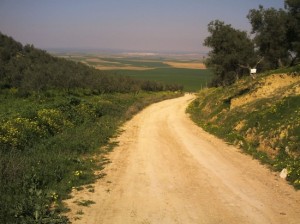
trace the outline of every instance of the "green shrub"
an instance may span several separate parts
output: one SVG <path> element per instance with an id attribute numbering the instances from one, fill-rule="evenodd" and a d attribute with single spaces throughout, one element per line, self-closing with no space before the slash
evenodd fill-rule
<path id="1" fill-rule="evenodd" d="M 11 119 L 3 123 L 0 128 L 0 145 L 3 151 L 4 150 L 18 149 L 22 150 L 26 147 L 33 145 L 36 140 L 45 136 L 46 134 L 44 130 L 40 127 L 38 122 L 37 121 L 33 121 L 27 118 L 26 118 L 16 117 L 18 118 Z"/>
<path id="2" fill-rule="evenodd" d="M 113 147 L 101 148 L 109 143 L 109 139 L 116 134 L 120 124 L 147 105 L 160 100 L 181 95 L 169 92 L 163 93 L 148 93 L 142 92 L 138 94 L 111 94 L 87 96 L 78 92 L 78 96 L 67 96 L 61 92 L 52 92 L 49 96 L 39 95 L 22 98 L 0 95 L 0 99 L 4 106 L 0 108 L 0 116 L 2 121 L 0 127 L 0 212 L 0 223 L 68 223 L 67 218 L 62 215 L 63 207 L 60 202 L 67 197 L 73 188 L 77 188 L 84 184 L 93 183 L 98 177 L 94 175 L 94 169 L 101 169 L 106 161 L 100 159 L 94 160 L 94 154 L 105 153 Z M 130 108 L 132 107 L 138 108 L 133 114 Z"/>
<path id="3" fill-rule="evenodd" d="M 48 132 L 54 135 L 55 133 L 63 131 L 66 127 L 71 127 L 72 125 L 72 123 L 70 121 L 66 120 L 62 112 L 56 109 L 42 109 L 37 112 L 37 118 L 40 124 L 44 127 L 45 127 Z"/>

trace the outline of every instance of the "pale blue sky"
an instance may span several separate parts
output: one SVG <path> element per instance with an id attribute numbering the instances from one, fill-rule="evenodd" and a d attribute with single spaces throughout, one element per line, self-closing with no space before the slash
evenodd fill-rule
<path id="1" fill-rule="evenodd" d="M 230 24 L 234 27 L 243 30 L 250 31 L 250 26 L 246 16 L 251 8 L 258 8 L 259 4 L 267 7 L 283 8 L 285 0 L 0 0 L 0 31 L 14 38 L 24 44 L 29 43 L 41 48 L 69 48 L 116 49 L 138 51 L 177 51 L 208 52 L 206 48 L 202 46 L 204 38 L 208 36 L 207 25 L 210 21 L 218 19 Z"/>

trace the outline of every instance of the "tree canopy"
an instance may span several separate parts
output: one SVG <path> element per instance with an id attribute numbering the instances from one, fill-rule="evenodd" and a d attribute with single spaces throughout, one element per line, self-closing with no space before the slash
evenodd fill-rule
<path id="1" fill-rule="evenodd" d="M 287 30 L 286 34 L 287 36 L 287 40 L 289 44 L 289 49 L 292 55 L 292 65 L 295 64 L 300 57 L 300 1 L 298 0 L 285 0 L 285 10 L 286 8 L 288 14 L 287 21 Z"/>
<path id="2" fill-rule="evenodd" d="M 233 83 L 240 77 L 246 75 L 250 75 L 250 68 L 256 68 L 260 71 L 275 69 L 282 67 L 290 66 L 299 63 L 300 55 L 300 0 L 285 0 L 285 9 L 280 9 L 270 8 L 266 9 L 262 6 L 259 6 L 258 9 L 251 9 L 247 16 L 252 27 L 251 37 L 245 32 L 234 28 L 230 25 L 218 20 L 213 21 L 208 24 L 208 30 L 210 34 L 204 41 L 204 45 L 212 49 L 209 53 L 209 57 L 206 62 L 207 66 L 213 68 L 215 73 L 215 77 L 212 83 L 213 86 L 228 85 Z"/>
<path id="3" fill-rule="evenodd" d="M 204 40 L 204 45 L 213 49 L 209 53 L 209 57 L 206 62 L 207 66 L 213 68 L 215 72 L 215 78 L 213 81 L 213 85 L 226 85 L 231 84 L 244 75 L 249 73 L 248 69 L 249 65 L 254 63 L 257 57 L 254 51 L 254 46 L 252 41 L 248 36 L 246 32 L 235 29 L 229 25 L 219 20 L 215 20 L 208 24 L 208 30 L 211 35 Z"/>
<path id="4" fill-rule="evenodd" d="M 264 62 L 265 69 L 271 69 L 281 67 L 287 65 L 289 62 L 289 57 L 287 35 L 287 31 L 286 27 L 287 21 L 287 13 L 282 9 L 277 10 L 273 8 L 265 9 L 261 6 L 259 6 L 259 9 L 251 9 L 247 16 L 252 26 L 252 34 L 256 34 L 253 40 L 258 50 L 259 54 L 264 56 Z"/>

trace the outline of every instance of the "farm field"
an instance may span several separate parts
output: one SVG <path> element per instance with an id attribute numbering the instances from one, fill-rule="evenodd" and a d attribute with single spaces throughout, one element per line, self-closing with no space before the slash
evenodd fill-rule
<path id="1" fill-rule="evenodd" d="M 129 54 L 131 53 L 123 54 L 99 54 L 77 53 L 53 53 L 57 56 L 70 60 L 83 63 L 93 67 L 97 69 L 106 71 L 108 73 L 112 73 L 116 75 L 123 75 L 144 80 L 157 81 L 166 84 L 179 84 L 184 86 L 184 91 L 196 91 L 206 86 L 210 81 L 212 77 L 212 72 L 204 66 L 203 59 L 198 55 L 161 55 L 148 53 L 146 54 Z"/>
<path id="2" fill-rule="evenodd" d="M 133 77 L 138 79 L 156 81 L 169 84 L 182 84 L 184 87 L 184 91 L 196 91 L 203 88 L 203 87 L 207 86 L 211 79 L 212 75 L 210 70 L 191 69 L 177 68 L 168 67 L 166 68 L 155 68 L 157 69 L 139 71 L 135 70 L 127 70 L 115 71 L 116 74 L 127 75 L 125 76 Z"/>

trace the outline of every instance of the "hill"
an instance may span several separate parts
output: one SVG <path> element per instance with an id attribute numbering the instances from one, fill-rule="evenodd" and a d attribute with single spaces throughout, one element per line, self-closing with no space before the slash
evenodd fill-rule
<path id="1" fill-rule="evenodd" d="M 5 90 L 14 88 L 19 94 L 25 96 L 33 92 L 38 92 L 56 89 L 68 91 L 76 89 L 85 89 L 96 94 L 103 93 L 122 92 L 120 93 L 136 92 L 143 90 L 149 91 L 174 90 L 182 90 L 182 86 L 176 85 L 165 85 L 155 82 L 143 81 L 134 79 L 127 77 L 115 75 L 109 72 L 100 71 L 84 64 L 52 56 L 45 51 L 36 48 L 32 45 L 23 45 L 12 38 L 0 33 L 0 90 Z"/>
<path id="2" fill-rule="evenodd" d="M 69 223 L 66 217 L 61 214 L 65 209 L 61 201 L 67 198 L 72 189 L 82 189 L 81 185 L 91 183 L 101 176 L 96 175 L 94 171 L 101 169 L 106 161 L 103 155 L 113 148 L 114 144 L 109 142 L 110 138 L 116 134 L 119 126 L 133 115 L 149 104 L 165 99 L 180 96 L 180 92 L 161 91 L 168 88 L 157 82 L 135 80 L 131 78 L 112 75 L 105 73 L 82 64 L 54 57 L 45 52 L 30 45 L 23 46 L 12 38 L 0 33 L 0 177 L 0 223 Z M 175 85 L 168 87 L 178 90 Z"/>
<path id="3" fill-rule="evenodd" d="M 232 144 L 236 145 L 262 162 L 269 164 L 275 171 L 287 170 L 287 178 L 296 188 L 300 188 L 300 85 L 300 75 L 299 77 L 300 66 L 292 68 L 274 71 L 259 75 L 256 79 L 247 78 L 239 80 L 238 82 L 228 87 L 208 88 L 199 92 L 199 96 L 190 106 L 188 110 L 191 115 L 193 120 L 206 130 L 215 134 Z"/>

